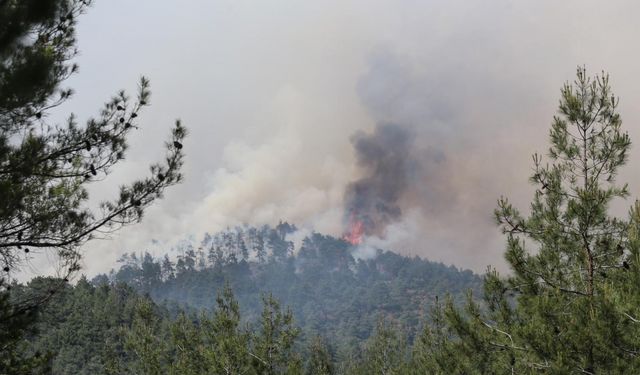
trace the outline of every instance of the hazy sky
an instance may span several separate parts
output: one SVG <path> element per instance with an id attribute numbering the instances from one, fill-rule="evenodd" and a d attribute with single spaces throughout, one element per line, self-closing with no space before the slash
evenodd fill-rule
<path id="1" fill-rule="evenodd" d="M 118 185 L 147 172 L 147 165 L 163 156 L 162 143 L 175 119 L 180 117 L 191 132 L 186 144 L 185 183 L 168 191 L 163 201 L 147 211 L 143 222 L 120 232 L 108 241 L 92 242 L 85 248 L 85 273 L 107 272 L 122 252 L 150 249 L 158 254 L 177 240 L 242 223 L 263 224 L 285 219 L 307 229 L 336 234 L 342 233 L 344 188 L 360 175 L 349 138 L 357 131 L 370 132 L 380 123 L 394 123 L 411 131 L 425 159 L 426 171 L 415 184 L 420 187 L 405 202 L 402 219 L 390 227 L 384 245 L 406 254 L 415 254 L 479 271 L 492 264 L 504 269 L 504 242 L 493 223 L 492 213 L 497 197 L 507 195 L 525 210 L 533 192 L 527 181 L 533 152 L 546 152 L 549 125 L 557 107 L 560 85 L 574 78 L 576 66 L 584 64 L 590 72 L 610 71 L 614 91 L 621 97 L 620 112 L 633 140 L 640 142 L 638 50 L 640 2 L 635 1 L 447 0 L 333 1 L 205 1 L 97 0 L 78 26 L 80 73 L 67 82 L 78 94 L 61 110 L 78 114 L 81 119 L 97 113 L 101 104 L 120 88 L 133 92 L 139 75 L 149 76 L 152 84 L 152 106 L 140 115 L 141 130 L 134 135 L 127 159 L 107 180 L 92 187 L 92 200 L 114 196 Z M 632 196 L 640 195 L 639 153 L 635 147 L 621 179 L 630 181 Z"/>

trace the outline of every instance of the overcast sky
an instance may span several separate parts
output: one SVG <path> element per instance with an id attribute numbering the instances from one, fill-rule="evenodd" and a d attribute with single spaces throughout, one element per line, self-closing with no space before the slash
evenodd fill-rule
<path id="1" fill-rule="evenodd" d="M 78 30 L 80 73 L 67 82 L 77 94 L 61 111 L 77 113 L 82 120 L 98 112 L 101 104 L 120 88 L 133 92 L 141 74 L 151 78 L 153 104 L 140 115 L 141 129 L 133 137 L 127 159 L 106 181 L 91 187 L 93 201 L 113 197 L 119 185 L 147 172 L 148 165 L 163 156 L 162 144 L 177 117 L 189 128 L 184 184 L 167 192 L 164 200 L 148 210 L 142 223 L 126 229 L 107 241 L 91 242 L 85 249 L 85 273 L 108 272 L 122 252 L 147 250 L 160 254 L 178 240 L 242 223 L 263 224 L 287 220 L 305 229 L 340 235 L 343 229 L 343 198 L 346 185 L 361 176 L 349 138 L 357 131 L 371 132 L 378 123 L 394 123 L 412 130 L 427 159 L 428 173 L 419 183 L 425 188 L 416 205 L 406 204 L 401 220 L 389 227 L 385 247 L 482 272 L 489 263 L 503 269 L 504 242 L 493 223 L 492 212 L 497 198 L 505 194 L 526 210 L 533 190 L 526 180 L 531 172 L 531 153 L 546 152 L 549 123 L 556 112 L 561 84 L 574 78 L 576 66 L 584 64 L 591 73 L 608 70 L 615 93 L 620 96 L 620 113 L 632 139 L 640 142 L 638 19 L 640 4 L 636 1 L 446 0 L 340 1 L 204 1 L 98 0 L 80 20 Z M 640 196 L 639 154 L 636 147 L 621 178 L 631 182 L 632 197 Z"/>

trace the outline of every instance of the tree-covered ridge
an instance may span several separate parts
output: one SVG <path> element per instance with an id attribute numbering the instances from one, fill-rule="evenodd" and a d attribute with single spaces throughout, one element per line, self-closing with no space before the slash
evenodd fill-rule
<path id="1" fill-rule="evenodd" d="M 411 338 L 415 335 L 435 297 L 450 293 L 456 301 L 462 301 L 469 288 L 479 293 L 480 277 L 471 272 L 413 257 L 405 257 L 389 251 L 378 250 L 376 256 L 366 259 L 355 258 L 354 248 L 343 240 L 317 233 L 309 234 L 296 252 L 288 236 L 296 229 L 283 222 L 274 228 L 266 226 L 261 228 L 241 227 L 211 235 L 207 234 L 197 248 L 189 244 L 180 247 L 175 258 L 166 255 L 158 260 L 147 254 L 124 254 L 120 268 L 96 279 L 115 283 L 124 282 L 141 292 L 149 294 L 156 302 L 169 301 L 198 309 L 214 307 L 216 293 L 228 282 L 236 295 L 247 321 L 258 320 L 261 307 L 261 294 L 270 293 L 284 304 L 290 307 L 305 336 L 321 335 L 344 349 L 352 349 L 371 335 L 379 318 L 386 317 L 403 325 Z"/>

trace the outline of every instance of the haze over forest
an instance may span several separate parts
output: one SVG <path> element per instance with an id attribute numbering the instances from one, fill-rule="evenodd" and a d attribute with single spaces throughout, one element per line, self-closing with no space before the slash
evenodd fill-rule
<path id="1" fill-rule="evenodd" d="M 105 101 L 116 89 L 133 89 L 132 84 L 142 73 L 150 78 L 153 90 L 152 103 L 141 120 L 141 130 L 133 135 L 129 157 L 104 184 L 93 184 L 90 191 L 93 202 L 112 196 L 119 181 L 123 183 L 146 171 L 147 161 L 160 155 L 163 137 L 176 115 L 189 127 L 184 183 L 167 192 L 165 198 L 149 209 L 142 223 L 119 232 L 107 241 L 91 241 L 85 248 L 82 271 L 91 274 L 108 271 L 123 252 L 147 250 L 158 255 L 189 235 L 198 241 L 203 234 L 245 223 L 252 225 L 275 224 L 281 219 L 294 223 L 305 232 L 314 231 L 340 236 L 345 231 L 345 197 L 352 183 L 370 178 L 372 169 L 355 149 L 359 139 L 375 139 L 377 125 L 389 126 L 412 141 L 400 166 L 394 166 L 394 179 L 403 183 L 390 204 L 398 212 L 383 219 L 383 240 L 369 239 L 375 245 L 482 272 L 489 263 L 505 270 L 502 255 L 505 246 L 491 217 L 497 198 L 504 194 L 525 210 L 534 190 L 527 182 L 532 152 L 546 153 L 548 128 L 557 107 L 560 83 L 573 79 L 576 65 L 584 64 L 591 73 L 606 69 L 611 75 L 616 94 L 621 97 L 620 110 L 632 138 L 640 138 L 638 102 L 640 98 L 635 81 L 638 54 L 633 47 L 638 26 L 635 17 L 640 5 L 632 1 L 563 1 L 486 1 L 358 1 L 296 2 L 196 1 L 192 3 L 112 0 L 96 2 L 78 22 L 79 73 L 65 83 L 77 90 L 75 97 L 59 109 L 61 116 L 73 110 L 81 120 L 95 114 L 96 104 Z M 640 178 L 630 167 L 621 176 L 636 192 Z M 626 205 L 616 208 L 626 214 Z M 631 159 L 639 154 L 632 148 Z"/>

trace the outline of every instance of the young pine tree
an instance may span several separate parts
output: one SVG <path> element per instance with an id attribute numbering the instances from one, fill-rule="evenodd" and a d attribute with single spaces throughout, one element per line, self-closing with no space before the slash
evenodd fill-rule
<path id="1" fill-rule="evenodd" d="M 249 351 L 250 335 L 247 329 L 241 327 L 241 316 L 238 303 L 234 296 L 230 286 L 226 284 L 222 292 L 216 299 L 217 307 L 212 317 L 203 316 L 201 323 L 205 344 L 204 357 L 207 364 L 207 373 L 214 374 L 238 375 L 251 373 L 252 369 Z"/>
<path id="2" fill-rule="evenodd" d="M 158 375 L 166 373 L 168 350 L 166 342 L 162 337 L 161 330 L 161 319 L 155 310 L 156 306 L 152 301 L 144 299 L 140 301 L 136 307 L 135 314 L 130 330 L 126 331 L 124 336 L 124 348 L 134 359 L 129 370 L 136 374 L 147 375 Z"/>
<path id="3" fill-rule="evenodd" d="M 409 370 L 406 365 L 407 354 L 407 345 L 406 338 L 402 329 L 396 325 L 385 322 L 383 318 L 380 318 L 377 323 L 375 333 L 367 341 L 360 360 L 347 366 L 345 373 L 355 375 L 366 375 L 370 374 L 389 375 L 396 375 L 407 374 Z"/>
<path id="4" fill-rule="evenodd" d="M 485 306 L 481 307 L 470 300 L 464 313 L 450 305 L 444 310 L 451 334 L 439 333 L 446 350 L 433 349 L 434 336 L 430 338 L 431 364 L 441 373 L 463 369 L 463 373 L 527 373 L 588 374 L 639 373 L 640 325 L 638 303 L 640 299 L 638 235 L 640 217 L 637 203 L 628 222 L 609 213 L 613 200 L 628 197 L 627 185 L 616 183 L 616 175 L 627 160 L 630 143 L 628 135 L 621 130 L 621 120 L 617 110 L 618 100 L 611 92 L 608 75 L 588 77 L 584 68 L 578 68 L 576 81 L 562 87 L 559 113 L 552 122 L 548 162 L 538 155 L 533 155 L 534 171 L 530 181 L 537 187 L 528 215 L 523 215 L 504 198 L 499 199 L 496 218 L 507 238 L 506 258 L 512 271 L 508 277 L 501 277 L 494 271 L 488 272 L 485 282 Z"/>
<path id="5" fill-rule="evenodd" d="M 202 340 L 202 332 L 200 328 L 189 315 L 182 312 L 171 325 L 171 339 L 170 344 L 174 352 L 169 373 L 172 375 L 195 375 L 207 373 L 207 368 L 206 359 L 203 350 L 204 344 Z"/>
<path id="6" fill-rule="evenodd" d="M 305 375 L 332 375 L 335 373 L 332 356 L 323 338 L 319 336 L 315 336 L 311 341 L 308 352 L 308 356 L 305 371 Z"/>
<path id="7" fill-rule="evenodd" d="M 252 348 L 252 357 L 254 367 L 257 373 L 266 375 L 287 374 L 298 374 L 302 372 L 301 369 L 300 360 L 294 350 L 295 341 L 299 334 L 299 330 L 294 324 L 292 312 L 290 310 L 282 311 L 279 302 L 271 295 L 263 296 L 263 310 L 261 318 L 259 330 L 254 337 Z"/>

